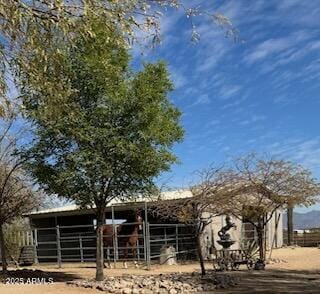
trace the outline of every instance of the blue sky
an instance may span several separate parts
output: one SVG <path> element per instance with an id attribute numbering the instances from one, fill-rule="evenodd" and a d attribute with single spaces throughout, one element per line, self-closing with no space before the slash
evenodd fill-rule
<path id="1" fill-rule="evenodd" d="M 163 175 L 158 182 L 167 182 L 174 187 L 184 187 L 189 185 L 193 171 L 207 166 L 211 163 L 221 163 L 239 155 L 254 151 L 268 154 L 300 163 L 314 172 L 320 178 L 320 134 L 319 130 L 320 50 L 320 0 L 305 1 L 295 0 L 270 0 L 266 1 L 252 0 L 229 0 L 227 1 L 204 1 L 207 9 L 219 12 L 230 18 L 234 26 L 239 30 L 241 41 L 236 42 L 225 37 L 223 30 L 202 18 L 196 21 L 197 29 L 201 36 L 200 43 L 194 44 L 190 43 L 191 29 L 190 24 L 182 13 L 169 13 L 163 19 L 163 43 L 155 49 L 144 53 L 141 57 L 135 49 L 135 60 L 148 61 L 163 59 L 167 61 L 176 89 L 172 94 L 172 100 L 179 106 L 183 113 L 182 122 L 186 132 L 185 141 L 173 148 L 182 163 L 173 167 L 171 172 Z M 320 209 L 320 205 L 311 208 Z"/>

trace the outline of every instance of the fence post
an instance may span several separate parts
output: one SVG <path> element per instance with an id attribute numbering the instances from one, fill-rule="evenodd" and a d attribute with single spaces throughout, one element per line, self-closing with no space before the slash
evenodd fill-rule
<path id="1" fill-rule="evenodd" d="M 176 233 L 175 231 L 176 235 L 176 254 L 178 254 L 179 250 L 179 229 L 177 223 L 176 226 Z"/>
<path id="2" fill-rule="evenodd" d="M 37 233 L 37 229 L 35 227 L 34 232 L 34 237 L 33 241 L 34 249 L 34 253 L 35 263 L 37 264 L 39 263 L 37 251 L 38 241 Z"/>
<path id="3" fill-rule="evenodd" d="M 165 244 L 167 247 L 167 229 L 168 228 L 164 227 L 164 232 Z"/>
<path id="4" fill-rule="evenodd" d="M 151 259 L 150 238 L 150 227 L 148 221 L 148 208 L 146 200 L 144 203 L 144 208 L 145 220 L 144 218 L 145 226 L 145 235 L 144 239 L 145 241 L 144 248 L 147 265 L 147 270 L 151 270 Z"/>
<path id="5" fill-rule="evenodd" d="M 115 240 L 114 245 L 114 260 L 115 264 L 114 265 L 116 269 L 116 263 L 119 258 L 118 245 L 118 234 L 117 229 L 114 224 L 114 236 Z"/>
<path id="6" fill-rule="evenodd" d="M 60 236 L 60 232 L 59 225 L 57 225 L 56 228 L 56 233 L 57 249 L 57 259 L 58 267 L 61 268 L 61 251 Z"/>
<path id="7" fill-rule="evenodd" d="M 82 264 L 84 261 L 83 248 L 82 237 L 83 236 L 79 235 L 79 239 L 80 253 L 80 260 Z"/>
<path id="8" fill-rule="evenodd" d="M 147 270 L 151 270 L 151 256 L 150 239 L 150 228 L 149 223 L 146 223 L 146 238 L 147 244 L 146 248 L 147 258 Z"/>
<path id="9" fill-rule="evenodd" d="M 140 250 L 139 237 L 136 243 L 137 249 L 137 259 L 139 263 L 140 260 Z"/>
<path id="10" fill-rule="evenodd" d="M 116 264 L 118 257 L 117 235 L 117 231 L 116 229 L 114 220 L 115 218 L 114 206 L 111 206 L 112 218 L 112 228 L 113 234 L 112 239 L 113 237 L 113 252 L 114 268 L 116 268 Z"/>
<path id="11" fill-rule="evenodd" d="M 143 242 L 144 249 L 143 251 L 145 263 L 147 261 L 146 246 L 146 223 L 144 220 L 143 225 Z"/>

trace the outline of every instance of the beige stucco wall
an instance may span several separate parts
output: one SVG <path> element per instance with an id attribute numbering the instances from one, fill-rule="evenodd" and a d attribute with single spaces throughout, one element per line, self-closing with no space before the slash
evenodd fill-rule
<path id="1" fill-rule="evenodd" d="M 211 225 L 207 226 L 203 234 L 202 239 L 204 257 L 207 258 L 209 257 L 209 250 L 212 245 L 212 242 L 214 242 L 214 247 L 221 250 L 222 246 L 218 244 L 217 240 L 221 240 L 218 235 L 218 231 L 226 224 L 225 220 L 225 216 L 213 217 Z M 283 246 L 283 234 L 282 215 L 282 211 L 277 211 L 273 216 L 267 225 L 266 234 L 266 239 L 267 249 L 271 248 L 271 244 L 273 243 L 273 247 L 277 248 Z M 235 217 L 231 217 L 231 221 L 236 224 L 236 228 L 232 228 L 227 232 L 231 235 L 231 239 L 237 241 L 229 249 L 240 249 L 240 245 L 242 240 L 243 232 L 243 225 L 241 220 Z M 207 217 L 210 215 L 205 213 L 203 217 Z M 277 221 L 277 231 L 275 230 Z"/>

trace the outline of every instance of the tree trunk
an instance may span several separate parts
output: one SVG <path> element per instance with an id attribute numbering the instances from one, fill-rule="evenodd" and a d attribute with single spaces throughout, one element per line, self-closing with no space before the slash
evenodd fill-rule
<path id="1" fill-rule="evenodd" d="M 7 271 L 7 263 L 6 258 L 5 243 L 3 229 L 3 225 L 0 225 L 0 245 L 1 253 L 2 267 L 2 271 L 5 272 Z"/>
<path id="2" fill-rule="evenodd" d="M 289 205 L 288 204 L 287 213 L 287 228 L 288 246 L 294 245 L 293 244 L 293 206 Z"/>
<path id="3" fill-rule="evenodd" d="M 105 223 L 105 213 L 104 209 L 98 209 L 97 214 L 97 227 L 96 234 L 97 232 L 96 252 L 96 280 L 99 281 L 103 281 L 104 279 L 104 271 L 103 273 L 104 267 L 104 260 L 103 239 L 103 227 L 102 227 Z"/>
<path id="4" fill-rule="evenodd" d="M 264 235 L 264 231 L 263 227 L 257 227 L 258 242 L 259 250 L 259 257 L 260 261 L 264 263 L 265 261 L 265 248 Z"/>
<path id="5" fill-rule="evenodd" d="M 201 246 L 201 234 L 197 234 L 196 243 L 197 241 L 197 251 L 199 259 L 201 271 L 201 275 L 203 276 L 206 275 L 206 272 L 204 264 L 203 254 Z"/>

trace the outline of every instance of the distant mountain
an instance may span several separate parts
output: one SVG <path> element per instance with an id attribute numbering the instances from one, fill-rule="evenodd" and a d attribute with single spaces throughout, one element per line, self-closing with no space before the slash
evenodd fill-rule
<path id="1" fill-rule="evenodd" d="M 294 229 L 304 229 L 311 228 L 320 227 L 320 211 L 316 210 L 312 210 L 312 211 L 304 213 L 300 213 L 296 212 L 293 213 L 293 221 Z M 287 217 L 285 213 L 283 216 L 283 224 L 285 230 L 287 226 Z"/>

